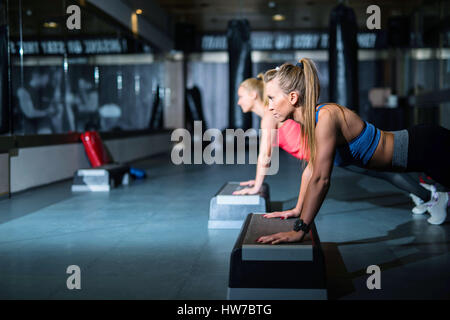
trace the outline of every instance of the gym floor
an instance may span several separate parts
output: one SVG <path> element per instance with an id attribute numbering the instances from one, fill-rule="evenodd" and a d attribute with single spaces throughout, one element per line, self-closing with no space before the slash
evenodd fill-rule
<path id="1" fill-rule="evenodd" d="M 169 155 L 163 155 L 133 164 L 147 170 L 149 176 L 146 180 L 115 189 L 108 194 L 94 193 L 71 194 L 71 180 L 28 191 L 0 201 L 0 299 L 226 299 L 230 253 L 240 230 L 207 230 L 209 201 L 226 181 L 239 181 L 252 179 L 256 167 L 249 165 L 193 166 L 176 166 L 171 164 Z M 334 168 L 331 190 L 315 221 L 325 253 L 329 294 L 329 299 L 450 299 L 450 223 L 432 227 L 426 222 L 427 216 L 412 216 L 412 203 L 407 195 L 386 182 Z M 295 205 L 301 178 L 301 163 L 282 152 L 280 171 L 276 176 L 268 177 L 273 209 L 287 209 Z M 381 269 L 381 290 L 368 290 L 366 268 L 371 265 L 378 265 Z M 78 265 L 81 270 L 81 290 L 68 290 L 66 268 L 71 265 Z"/>

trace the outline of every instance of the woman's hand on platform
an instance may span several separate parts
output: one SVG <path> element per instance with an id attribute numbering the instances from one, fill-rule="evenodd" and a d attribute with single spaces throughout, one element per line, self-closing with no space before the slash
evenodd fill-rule
<path id="1" fill-rule="evenodd" d="M 266 214 L 262 217 L 267 218 L 279 218 L 283 220 L 291 218 L 296 218 L 300 216 L 300 212 L 296 209 L 295 208 L 290 210 L 285 211 L 269 213 L 270 214 Z"/>
<path id="2" fill-rule="evenodd" d="M 242 183 L 241 181 L 240 186 L 244 186 L 253 187 L 255 184 L 255 180 L 251 180 L 243 182 Z"/>
<path id="3" fill-rule="evenodd" d="M 285 243 L 302 242 L 302 241 L 304 237 L 304 232 L 302 231 L 297 232 L 295 231 L 291 231 L 289 232 L 284 232 L 271 235 L 267 236 L 260 237 L 257 241 L 259 243 L 277 245 L 275 244 Z"/>
<path id="4" fill-rule="evenodd" d="M 259 189 L 259 188 L 252 187 L 250 188 L 245 188 L 241 190 L 233 192 L 233 195 L 251 195 L 258 194 L 260 190 Z"/>

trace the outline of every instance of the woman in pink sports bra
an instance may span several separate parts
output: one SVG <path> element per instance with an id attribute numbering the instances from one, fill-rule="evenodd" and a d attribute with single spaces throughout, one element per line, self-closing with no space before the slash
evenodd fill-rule
<path id="1" fill-rule="evenodd" d="M 302 141 L 303 134 L 301 130 L 301 127 L 298 123 L 291 119 L 287 119 L 279 128 L 278 133 L 278 146 L 290 154 L 298 159 L 302 160 L 309 161 L 309 155 L 307 150 L 305 150 L 304 145 Z"/>
<path id="2" fill-rule="evenodd" d="M 241 85 L 238 91 L 239 100 L 238 104 L 242 109 L 244 113 L 253 112 L 261 117 L 261 133 L 260 152 L 258 156 L 256 179 L 240 183 L 243 186 L 249 187 L 234 193 L 237 195 L 257 194 L 260 190 L 264 181 L 271 155 L 273 146 L 278 146 L 295 157 L 302 160 L 306 158 L 305 150 L 300 147 L 304 145 L 300 140 L 302 135 L 300 125 L 294 121 L 289 119 L 283 123 L 278 122 L 269 111 L 264 96 L 264 88 L 263 75 L 261 74 L 256 78 L 251 78 L 244 81 Z M 278 129 L 278 135 L 274 134 L 276 129 Z"/>

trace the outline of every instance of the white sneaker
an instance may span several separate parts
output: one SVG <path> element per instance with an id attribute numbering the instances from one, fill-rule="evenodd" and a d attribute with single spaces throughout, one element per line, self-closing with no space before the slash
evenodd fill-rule
<path id="1" fill-rule="evenodd" d="M 426 184 L 424 183 L 420 183 L 421 186 L 426 189 L 430 191 L 432 194 L 436 192 L 437 191 L 435 186 L 433 185 Z"/>
<path id="2" fill-rule="evenodd" d="M 434 196 L 436 192 L 436 187 L 433 185 L 429 185 L 424 183 L 420 183 L 422 187 L 423 187 L 431 192 L 431 197 L 430 201 L 426 202 L 423 202 L 423 200 L 414 195 L 410 195 L 416 205 L 416 207 L 412 209 L 412 212 L 417 215 L 420 215 L 426 213 L 429 208 L 434 205 L 435 200 L 433 200 Z M 418 199 L 414 199 L 413 196 L 416 198 Z"/>
<path id="3" fill-rule="evenodd" d="M 415 195 L 411 193 L 409 195 L 414 203 L 415 205 L 415 206 L 412 210 L 413 213 L 418 215 L 421 214 L 425 214 L 423 213 L 427 212 L 427 208 L 423 200 Z"/>
<path id="4" fill-rule="evenodd" d="M 447 192 L 437 192 L 434 194 L 435 204 L 428 208 L 428 212 L 429 212 L 431 216 L 427 221 L 431 224 L 435 225 L 439 225 L 441 224 L 446 220 L 447 216 L 447 209 L 449 200 L 449 196 Z"/>

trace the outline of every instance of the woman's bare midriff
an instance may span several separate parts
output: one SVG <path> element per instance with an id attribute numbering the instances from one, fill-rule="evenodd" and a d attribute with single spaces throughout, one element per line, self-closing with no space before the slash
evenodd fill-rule
<path id="1" fill-rule="evenodd" d="M 381 134 L 379 143 L 372 157 L 366 165 L 367 168 L 375 170 L 382 170 L 393 171 L 392 164 L 394 145 L 394 135 L 390 132 L 380 130 Z M 345 117 L 344 118 L 338 108 L 331 108 L 337 117 L 341 129 L 341 133 L 337 138 L 338 146 L 347 143 L 359 135 L 364 128 L 364 121 L 354 112 L 346 108 L 344 108 Z M 337 105 L 331 103 L 324 107 L 324 108 L 330 105 L 334 107 Z"/>
<path id="2" fill-rule="evenodd" d="M 379 143 L 372 157 L 369 161 L 367 165 L 368 168 L 378 170 L 392 170 L 392 162 L 394 147 L 394 136 L 391 132 L 381 131 L 381 135 Z"/>

